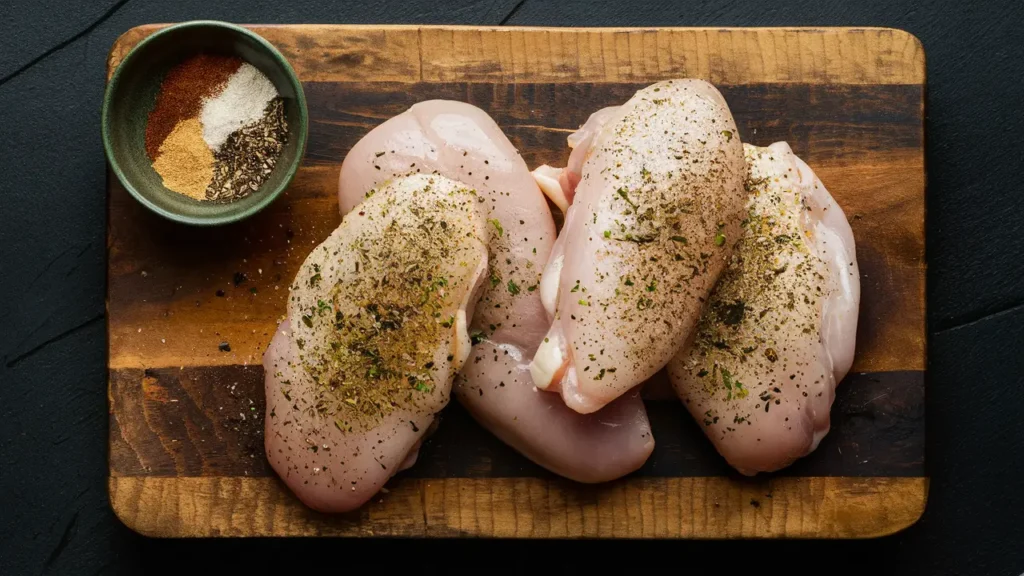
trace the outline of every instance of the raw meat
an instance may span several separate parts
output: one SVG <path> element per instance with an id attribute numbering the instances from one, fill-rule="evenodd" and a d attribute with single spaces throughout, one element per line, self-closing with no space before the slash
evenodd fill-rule
<path id="1" fill-rule="evenodd" d="M 698 79 L 660 81 L 641 90 L 622 106 L 600 110 L 575 135 L 568 168 L 557 177 L 565 198 L 552 200 L 567 206 L 566 220 L 541 281 L 543 302 L 553 321 L 531 364 L 531 376 L 538 388 L 560 393 L 566 405 L 580 413 L 594 413 L 661 370 L 684 343 L 699 318 L 703 304 L 731 253 L 733 241 L 738 237 L 745 199 L 743 150 L 734 120 L 724 99 L 713 85 Z M 534 175 L 551 191 L 553 170 L 544 169 Z"/>
<path id="2" fill-rule="evenodd" d="M 339 178 L 339 202 L 343 215 L 353 209 L 371 189 L 392 178 L 411 173 L 437 173 L 471 186 L 482 196 L 488 224 L 490 263 L 487 282 L 472 322 L 473 354 L 455 382 L 453 393 L 478 422 L 522 454 L 558 474 L 582 482 L 598 482 L 622 476 L 639 468 L 652 452 L 654 443 L 643 404 L 638 395 L 626 395 L 602 413 L 584 416 L 567 409 L 556 398 L 535 389 L 527 368 L 549 325 L 539 296 L 541 273 L 557 234 L 549 206 L 518 152 L 490 116 L 477 107 L 459 101 L 433 100 L 420 102 L 376 127 L 355 145 L 345 158 Z"/>
<path id="3" fill-rule="evenodd" d="M 468 327 L 485 280 L 488 261 L 481 197 L 463 184 L 437 175 L 414 175 L 385 182 L 344 218 L 340 226 L 307 257 L 290 287 L 286 316 L 264 356 L 267 401 L 266 454 L 274 470 L 306 505 L 323 513 L 355 510 L 373 496 L 393 474 L 415 462 L 417 448 L 440 410 L 448 404 L 453 378 L 469 357 L 471 345 Z"/>
<path id="4" fill-rule="evenodd" d="M 744 144 L 749 173 L 745 184 L 749 192 L 747 217 L 731 261 L 710 298 L 708 310 L 699 322 L 693 343 L 681 351 L 668 365 L 669 377 L 680 398 L 723 457 L 742 474 L 777 471 L 813 451 L 830 429 L 830 412 L 837 383 L 845 376 L 853 363 L 860 296 L 859 276 L 853 235 L 845 215 L 813 171 L 782 141 L 765 148 Z"/>

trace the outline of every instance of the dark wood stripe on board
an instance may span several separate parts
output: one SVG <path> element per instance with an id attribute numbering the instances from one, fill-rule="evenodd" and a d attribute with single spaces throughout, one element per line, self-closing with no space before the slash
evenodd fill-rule
<path id="1" fill-rule="evenodd" d="M 568 155 L 566 136 L 600 106 L 622 102 L 642 84 L 524 84 L 503 87 L 481 84 L 306 83 L 312 119 L 307 159 L 289 190 L 272 207 L 234 226 L 186 230 L 147 211 L 114 182 L 111 192 L 109 273 L 108 280 L 112 368 L 257 363 L 283 307 L 287 284 L 310 249 L 328 235 L 340 222 L 335 195 L 338 165 L 349 148 L 371 128 L 423 98 L 452 98 L 469 101 L 489 111 L 523 153 L 529 166 L 564 163 Z M 922 130 L 920 115 L 922 88 L 918 85 L 861 86 L 857 85 L 761 84 L 722 87 L 740 124 L 743 138 L 761 145 L 784 139 L 809 162 L 847 213 L 856 238 L 863 288 L 858 341 L 862 343 L 854 370 L 881 371 L 924 368 L 924 228 Z M 217 349 L 220 342 L 229 341 L 233 351 L 225 355 Z M 232 281 L 237 272 L 246 276 L 240 285 Z"/>
<path id="2" fill-rule="evenodd" d="M 128 369 L 111 371 L 111 469 L 116 476 L 267 476 L 273 474 L 263 453 L 264 400 L 263 371 L 260 366 L 220 366 L 147 370 Z M 813 454 L 776 475 L 783 476 L 923 476 L 924 430 L 923 371 L 850 374 L 838 387 L 831 432 Z M 554 477 L 480 428 L 456 401 L 443 412 L 438 430 L 425 444 L 417 465 L 401 475 L 420 478 Z M 677 401 L 646 400 L 656 442 L 655 452 L 637 475 L 647 477 L 734 476 L 697 426 Z"/>
<path id="3" fill-rule="evenodd" d="M 311 117 L 306 165 L 339 164 L 348 150 L 372 128 L 421 100 L 450 99 L 468 102 L 486 110 L 505 132 L 532 169 L 540 164 L 565 165 L 569 152 L 565 138 L 599 108 L 623 103 L 647 83 L 603 83 L 494 85 L 474 83 L 406 83 L 385 82 L 335 83 L 305 82 L 304 87 L 309 109 L 318 111 Z M 753 84 L 718 87 L 728 101 L 744 142 L 765 146 L 780 139 L 789 142 L 795 152 L 808 162 L 828 161 L 840 155 L 851 163 L 863 152 L 921 150 L 923 132 L 922 115 L 923 89 L 920 85 Z"/>

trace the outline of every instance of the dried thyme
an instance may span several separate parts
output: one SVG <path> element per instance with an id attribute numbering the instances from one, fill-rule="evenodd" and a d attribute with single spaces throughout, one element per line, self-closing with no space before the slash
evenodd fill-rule
<path id="1" fill-rule="evenodd" d="M 206 191 L 207 200 L 222 202 L 234 201 L 245 197 L 259 189 L 272 172 L 287 141 L 287 124 L 285 116 L 283 99 L 275 97 L 267 106 L 263 117 L 258 121 L 233 132 L 214 156 L 214 172 L 212 181 Z"/>

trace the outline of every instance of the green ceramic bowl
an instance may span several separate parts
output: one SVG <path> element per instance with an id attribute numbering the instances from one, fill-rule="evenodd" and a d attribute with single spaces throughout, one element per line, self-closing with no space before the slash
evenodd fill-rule
<path id="1" fill-rule="evenodd" d="M 246 28 L 219 21 L 191 21 L 164 28 L 145 38 L 130 51 L 114 72 L 107 86 L 102 107 L 102 134 L 106 155 L 113 171 L 129 193 L 151 210 L 169 219 L 187 224 L 211 226 L 239 221 L 258 212 L 269 204 L 289 185 L 299 166 L 305 151 L 308 123 L 306 102 L 300 81 L 285 57 L 267 41 Z M 159 174 L 154 170 L 145 150 L 144 140 L 148 114 L 153 107 L 164 74 L 179 61 L 200 52 L 237 56 L 259 69 L 273 82 L 284 100 L 288 132 L 287 142 L 273 171 L 260 189 L 239 200 L 227 203 L 198 201 L 166 188 Z"/>

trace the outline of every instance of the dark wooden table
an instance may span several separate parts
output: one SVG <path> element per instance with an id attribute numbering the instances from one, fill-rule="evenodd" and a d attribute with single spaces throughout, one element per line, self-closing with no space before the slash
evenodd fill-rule
<path id="1" fill-rule="evenodd" d="M 1024 153 L 1018 91 L 1024 68 L 1020 55 L 1022 10 L 1017 2 L 998 1 L 977 9 L 952 0 L 864 3 L 783 1 L 764 6 L 756 2 L 542 2 L 535 0 L 362 2 L 346 5 L 308 0 L 232 2 L 128 0 L 116 2 L 4 0 L 0 13 L 0 244 L 0 490 L 0 574 L 180 573 L 221 563 L 233 573 L 259 573 L 293 566 L 344 571 L 356 563 L 407 570 L 571 569 L 602 573 L 615 562 L 648 567 L 654 558 L 695 570 L 694 558 L 712 560 L 714 569 L 762 569 L 777 564 L 791 570 L 889 573 L 1017 575 L 1024 571 L 1024 495 L 1024 436 L 1017 417 L 1024 409 L 1024 276 L 1017 271 L 1024 246 L 1018 213 L 1023 206 L 1018 174 Z M 106 492 L 107 454 L 105 291 L 105 166 L 98 128 L 106 53 L 117 36 L 135 24 L 213 18 L 243 23 L 442 23 L 580 26 L 706 26 L 841 25 L 901 27 L 919 36 L 927 51 L 928 297 L 927 465 L 932 478 L 929 505 L 921 522 L 904 532 L 881 540 L 845 542 L 586 542 L 257 540 L 169 541 L 143 539 L 120 525 L 109 509 Z"/>

